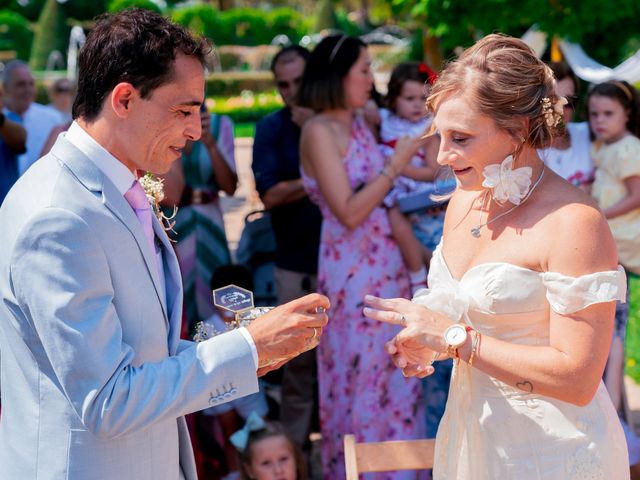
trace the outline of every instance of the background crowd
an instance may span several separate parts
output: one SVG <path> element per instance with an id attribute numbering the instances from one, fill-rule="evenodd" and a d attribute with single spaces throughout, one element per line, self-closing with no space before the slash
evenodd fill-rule
<path id="1" fill-rule="evenodd" d="M 311 52 L 300 46 L 284 47 L 272 60 L 271 71 L 285 107 L 263 118 L 256 126 L 252 167 L 258 192 L 268 214 L 275 240 L 273 281 L 278 305 L 317 290 L 331 299 L 331 319 L 318 348 L 300 356 L 262 380 L 262 389 L 254 395 L 192 415 L 191 425 L 201 478 L 270 478 L 260 473 L 286 462 L 287 480 L 312 476 L 336 480 L 344 475 L 342 436 L 353 432 L 359 441 L 434 437 L 446 402 L 451 363 L 441 362 L 435 374 L 422 380 L 405 378 L 390 362 L 383 346 L 398 328 L 366 319 L 362 314 L 364 295 L 407 298 L 426 286 L 430 256 L 440 240 L 446 203 L 432 200 L 451 189 L 451 175 L 437 164 L 438 134 L 429 130 L 431 119 L 425 115 L 424 103 L 439 68 L 416 62 L 401 63 L 393 70 L 385 95 L 375 91 L 370 58 L 364 42 L 354 36 L 334 35 L 324 38 Z M 590 192 L 608 218 L 617 244 L 620 261 L 629 275 L 640 275 L 640 98 L 634 86 L 619 80 L 584 87 L 565 63 L 551 63 L 560 93 L 568 100 L 562 109 L 566 132 L 538 153 L 547 166 L 571 183 Z M 193 337 L 201 321 L 218 331 L 227 329 L 227 314 L 212 303 L 211 289 L 232 283 L 252 290 L 261 279 L 250 265 L 233 264 L 225 232 L 219 195 L 233 195 L 237 184 L 233 128 L 230 117 L 201 110 L 202 137 L 183 148 L 182 157 L 164 177 L 167 214 L 177 207 L 172 234 L 184 284 L 183 337 Z M 54 82 L 50 89 L 51 105 L 36 104 L 33 74 L 27 64 L 18 60 L 8 63 L 3 74 L 0 125 L 0 203 L 16 179 L 50 149 L 56 137 L 69 126 L 74 85 L 66 79 Z M 620 304 L 616 312 L 616 327 L 604 380 L 616 408 L 622 414 L 624 346 L 628 309 L 636 305 Z M 322 474 L 311 460 L 311 433 L 321 431 Z M 627 432 L 631 466 L 640 463 L 640 444 L 621 416 Z M 392 478 L 415 478 L 411 473 Z"/>

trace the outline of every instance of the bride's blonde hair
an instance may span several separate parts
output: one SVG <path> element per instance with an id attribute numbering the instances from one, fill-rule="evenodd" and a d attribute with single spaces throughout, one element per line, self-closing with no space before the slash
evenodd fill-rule
<path id="1" fill-rule="evenodd" d="M 462 92 L 471 95 L 478 113 L 491 117 L 499 127 L 532 148 L 544 148 L 549 146 L 553 137 L 562 134 L 564 127 L 563 123 L 553 126 L 546 120 L 545 113 L 549 114 L 549 105 L 557 105 L 560 99 L 556 93 L 554 76 L 550 68 L 536 56 L 532 49 L 521 40 L 500 34 L 492 34 L 485 37 L 468 49 L 457 59 L 448 64 L 436 81 L 426 102 L 427 110 L 434 114 L 441 103 L 447 96 Z"/>

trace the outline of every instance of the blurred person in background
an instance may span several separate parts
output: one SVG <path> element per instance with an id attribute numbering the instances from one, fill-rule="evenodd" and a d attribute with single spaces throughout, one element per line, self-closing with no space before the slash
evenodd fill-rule
<path id="1" fill-rule="evenodd" d="M 173 231 L 171 235 L 180 265 L 184 288 L 185 313 L 191 335 L 196 324 L 210 317 L 215 311 L 211 298 L 210 280 L 216 269 L 231 262 L 218 193 L 222 191 L 229 196 L 235 193 L 237 182 L 233 128 L 230 117 L 208 112 L 204 104 L 199 112 L 203 134 L 198 141 L 188 141 L 182 152 L 181 160 L 173 164 L 169 172 L 164 176 L 166 193 L 163 204 L 170 212 L 174 205 L 178 207 L 174 221 Z"/>
<path id="2" fill-rule="evenodd" d="M 40 156 L 43 148 L 53 128 L 65 122 L 62 115 L 45 106 L 35 102 L 36 90 L 35 82 L 30 68 L 26 63 L 20 60 L 13 60 L 7 64 L 3 73 L 3 86 L 5 91 L 4 108 L 4 114 L 15 115 L 20 118 L 21 122 L 27 133 L 26 152 L 18 157 L 19 176 L 23 174 Z"/>
<path id="3" fill-rule="evenodd" d="M 2 112 L 4 91 L 0 85 L 0 206 L 9 190 L 18 178 L 18 170 L 17 155 L 25 151 L 26 139 L 26 131 L 20 124 L 20 119 L 16 114 Z"/>
<path id="4" fill-rule="evenodd" d="M 408 380 L 387 359 L 384 345 L 397 331 L 397 327 L 367 320 L 362 312 L 364 294 L 372 290 L 383 296 L 410 296 L 409 279 L 397 244 L 393 239 L 387 211 L 381 203 L 400 173 L 424 142 L 420 137 L 400 137 L 393 153 L 385 163 L 375 138 L 362 116 L 358 113 L 370 99 L 373 83 L 370 58 L 365 44 L 358 38 L 336 35 L 324 38 L 313 51 L 307 63 L 298 95 L 299 104 L 315 110 L 316 115 L 305 124 L 301 134 L 300 155 L 303 182 L 310 197 L 320 208 L 323 217 L 318 268 L 318 290 L 328 296 L 332 304 L 332 319 L 318 348 L 318 372 L 323 472 L 326 479 L 344 479 L 343 434 L 354 433 L 359 441 L 372 441 L 419 438 L 424 435 L 424 409 L 420 382 Z M 415 478 L 414 472 L 387 474 L 384 478 Z"/>
<path id="5" fill-rule="evenodd" d="M 566 98 L 567 102 L 563 107 L 563 122 L 565 126 L 564 134 L 553 138 L 550 147 L 537 151 L 543 162 L 556 173 L 571 183 L 588 191 L 594 179 L 594 166 L 591 157 L 591 145 L 588 122 L 576 122 L 572 121 L 575 114 L 579 91 L 579 82 L 576 76 L 569 66 L 563 62 L 551 62 L 549 66 L 553 72 L 556 79 L 558 94 Z"/>
<path id="6" fill-rule="evenodd" d="M 65 122 L 71 122 L 72 118 L 71 110 L 75 93 L 73 84 L 68 78 L 62 78 L 54 81 L 48 91 L 49 98 L 51 103 L 48 106 L 60 114 Z"/>
<path id="7" fill-rule="evenodd" d="M 266 209 L 270 211 L 272 225 L 276 240 L 275 277 L 279 305 L 294 298 L 316 291 L 318 255 L 322 217 L 317 206 L 311 202 L 304 188 L 300 175 L 299 144 L 301 128 L 314 114 L 313 110 L 297 105 L 295 99 L 309 53 L 307 49 L 294 45 L 282 49 L 273 58 L 271 68 L 276 86 L 285 104 L 283 108 L 267 116 L 257 123 L 253 148 L 253 160 L 252 167 L 256 181 L 256 188 Z M 312 350 L 304 353 L 283 367 L 281 414 L 281 421 L 295 443 L 308 455 L 310 451 L 310 435 L 314 416 L 317 411 L 317 376 L 316 351 Z"/>

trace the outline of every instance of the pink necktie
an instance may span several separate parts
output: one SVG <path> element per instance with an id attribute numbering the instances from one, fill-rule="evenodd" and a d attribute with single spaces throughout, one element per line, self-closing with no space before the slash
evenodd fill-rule
<path id="1" fill-rule="evenodd" d="M 133 209 L 138 219 L 142 226 L 153 256 L 155 262 L 157 262 L 153 227 L 153 212 L 144 190 L 138 181 L 134 180 L 133 184 L 124 196 L 125 198 Z"/>

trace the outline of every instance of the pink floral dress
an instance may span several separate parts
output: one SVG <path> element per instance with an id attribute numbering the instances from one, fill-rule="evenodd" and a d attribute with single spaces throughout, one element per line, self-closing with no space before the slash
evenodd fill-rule
<path id="1" fill-rule="evenodd" d="M 376 441 L 421 438 L 424 433 L 424 407 L 419 380 L 404 378 L 400 370 L 393 366 L 384 348 L 385 342 L 392 338 L 399 329 L 395 326 L 366 319 L 362 314 L 364 294 L 372 294 L 382 297 L 409 297 L 409 282 L 397 245 L 393 240 L 386 210 L 382 206 L 375 209 L 364 222 L 353 230 L 346 228 L 335 216 L 320 193 L 317 183 L 302 172 L 303 181 L 310 198 L 320 207 L 323 217 L 319 262 L 318 283 L 320 292 L 328 296 L 331 302 L 330 319 L 318 348 L 318 368 L 323 470 L 324 478 L 335 480 L 345 478 L 343 443 L 343 434 L 354 433 L 359 441 Z M 353 191 L 375 179 L 385 163 L 374 138 L 361 117 L 354 117 L 350 144 L 343 164 Z M 380 474 L 372 478 L 417 478 L 414 472 Z"/>

